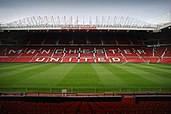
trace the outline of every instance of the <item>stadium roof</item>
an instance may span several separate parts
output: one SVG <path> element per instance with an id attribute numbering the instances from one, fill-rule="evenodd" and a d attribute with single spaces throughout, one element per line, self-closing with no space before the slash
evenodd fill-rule
<path id="1" fill-rule="evenodd" d="M 30 17 L 7 23 L 2 23 L 0 26 L 1 31 L 6 30 L 93 30 L 91 29 L 96 30 L 146 30 L 159 31 L 159 30 L 169 26 L 171 26 L 171 14 L 169 13 L 168 15 L 160 18 L 155 21 L 151 22 L 147 22 L 133 18 L 129 17 L 116 17 L 118 16 L 112 17 L 103 17 L 105 16 L 99 17 L 71 17 L 62 16 L 64 17 L 52 17 L 54 16 L 48 17 L 49 16 L 41 17 L 40 16 L 34 17 Z"/>
<path id="2" fill-rule="evenodd" d="M 0 0 L 0 20 L 1 18 L 8 19 L 4 21 L 6 21 L 10 22 L 21 19 L 26 17 L 39 16 L 61 16 L 59 17 L 66 16 L 75 16 L 73 17 L 80 16 L 106 16 L 104 17 L 111 16 L 111 17 L 118 16 L 122 16 L 126 17 L 127 16 L 132 17 L 146 21 L 147 21 L 154 18 L 159 17 L 164 14 L 170 11 L 171 11 L 171 0 Z"/>
<path id="3" fill-rule="evenodd" d="M 96 29 L 113 30 L 159 30 L 170 25 L 171 19 L 170 13 L 166 16 L 162 18 L 156 20 L 148 21 L 151 19 L 158 17 L 170 11 L 171 1 L 169 0 L 104 0 L 47 0 L 0 0 L 0 29 L 3 30 L 45 30 L 56 29 L 54 30 L 63 29 L 75 29 L 82 28 L 79 26 L 91 26 L 83 29 L 96 28 Z"/>

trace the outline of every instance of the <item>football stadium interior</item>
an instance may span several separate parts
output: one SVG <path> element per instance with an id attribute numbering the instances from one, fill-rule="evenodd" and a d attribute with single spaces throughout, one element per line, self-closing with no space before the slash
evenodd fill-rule
<path id="1" fill-rule="evenodd" d="M 46 17 L 32 17 L 0 25 L 0 112 L 3 114 L 21 114 L 25 113 L 58 114 L 171 114 L 171 37 L 171 20 L 166 22 L 155 24 L 151 24 L 135 20 L 132 17 L 131 20 L 123 18 L 106 18 L 106 22 L 92 21 L 84 22 L 72 21 L 72 18 L 60 21 L 60 18 Z"/>

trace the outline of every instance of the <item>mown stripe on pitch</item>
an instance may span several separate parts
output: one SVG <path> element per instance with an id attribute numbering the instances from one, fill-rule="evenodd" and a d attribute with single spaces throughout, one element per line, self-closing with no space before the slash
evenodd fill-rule
<path id="1" fill-rule="evenodd" d="M 76 70 L 77 63 L 68 63 L 68 65 L 66 62 L 65 65 L 67 64 L 67 66 L 68 67 L 62 68 L 61 69 L 62 72 L 60 72 L 59 79 L 56 81 L 56 85 L 59 86 L 67 87 L 69 83 L 70 84 L 71 83 L 72 85 L 72 81 L 71 80 L 77 77 L 73 76 L 72 71 L 73 73 L 75 68 Z M 65 72 L 65 68 L 67 71 L 68 72 Z"/>
<path id="2" fill-rule="evenodd" d="M 7 78 L 14 75 L 14 74 L 18 73 L 23 72 L 28 69 L 34 69 L 34 68 L 39 66 L 36 65 L 30 64 L 26 67 L 17 68 L 13 68 L 16 70 L 9 70 L 2 73 L 1 72 L 0 78 Z M 39 64 L 38 63 L 38 65 L 39 65 Z"/>
<path id="3" fill-rule="evenodd" d="M 5 86 L 8 87 L 20 87 L 18 88 L 25 87 L 42 87 L 42 85 L 45 87 L 49 85 L 43 83 L 47 81 L 42 82 L 44 81 L 42 81 L 43 78 L 37 75 L 40 74 L 38 73 L 44 72 L 49 69 L 53 67 L 54 66 L 50 66 L 53 64 L 42 64 L 42 65 L 36 68 L 30 70 L 26 70 L 26 72 L 29 72 L 25 74 L 23 73 L 16 74 L 19 76 L 10 77 L 9 81 L 7 78 L 4 82 L 5 82 L 7 83 L 2 83 L 2 86 L 5 87 Z M 37 77 L 37 80 L 31 78 L 33 77 Z M 47 77 L 48 79 L 48 76 Z"/>
<path id="4" fill-rule="evenodd" d="M 44 86 L 51 87 L 55 85 L 55 83 L 59 77 L 61 68 L 62 65 L 65 65 L 63 64 L 58 64 L 48 63 L 48 65 L 43 67 L 44 68 L 40 68 L 40 71 L 38 68 L 38 71 L 27 78 L 23 79 L 18 82 L 17 83 L 17 84 L 20 83 L 28 84 L 31 83 L 31 85 L 37 86 L 35 85 L 39 86 L 37 87 L 42 86 L 40 87 Z M 67 71 L 67 69 L 66 71 L 64 67 L 63 70 L 65 70 L 64 73 Z M 34 72 L 34 71 L 35 70 L 31 71 Z"/>
<path id="5" fill-rule="evenodd" d="M 152 72 L 148 71 L 143 70 L 145 69 L 139 68 L 137 66 L 123 65 L 122 69 L 123 67 L 126 71 L 137 74 L 137 75 L 142 77 L 146 79 L 147 80 L 151 81 L 151 83 L 154 82 L 160 84 L 162 86 L 167 86 L 167 88 L 170 84 L 171 85 L 170 83 L 171 81 L 166 78 L 160 77 L 162 76 L 157 75 Z"/>
<path id="6" fill-rule="evenodd" d="M 49 87 L 47 88 L 56 87 L 53 85 L 56 81 L 54 80 L 55 76 L 51 74 L 52 72 L 48 70 L 53 69 L 58 69 L 58 66 L 63 65 L 61 64 L 47 63 L 46 65 L 48 66 L 43 66 L 35 69 L 34 71 L 34 68 L 31 72 L 29 76 L 28 74 L 28 77 L 22 78 L 21 76 L 21 79 L 16 81 L 16 83 L 9 83 L 11 84 L 6 86 L 17 87 L 31 87 L 38 88 L 42 87 L 46 88 Z M 41 69 L 41 72 L 40 70 L 36 70 L 37 69 Z M 4 83 L 3 85 L 5 85 Z M 52 77 L 54 78 L 51 78 Z"/>
<path id="7" fill-rule="evenodd" d="M 60 66 L 61 64 L 48 63 L 44 66 L 40 66 L 39 68 L 33 69 L 29 71 L 28 72 L 32 71 L 30 72 L 32 73 L 31 76 L 27 79 L 32 78 L 30 79 L 35 78 L 37 78 L 37 76 L 40 80 L 42 77 L 40 76 L 46 76 L 47 77 L 51 76 L 51 73 L 54 73 L 50 70 L 53 69 L 58 69 L 56 67 Z"/>
<path id="8" fill-rule="evenodd" d="M 30 64 L 31 63 L 4 63 L 2 64 L 1 62 L 0 69 L 6 69 L 13 68 L 19 66 L 23 66 L 21 65 L 26 66 Z"/>
<path id="9" fill-rule="evenodd" d="M 36 73 L 37 70 L 43 68 L 45 66 L 50 65 L 48 64 L 37 64 L 39 65 L 30 64 L 29 67 L 25 67 L 18 69 L 15 71 L 7 72 L 0 76 L 0 79 L 3 80 L 7 80 L 7 81 L 11 79 L 14 79 L 20 77 L 20 76 L 24 78 L 24 76 L 28 75 L 32 75 L 32 74 Z"/>
<path id="10" fill-rule="evenodd" d="M 91 65 L 92 64 L 86 64 L 82 63 L 84 64 L 76 64 L 76 65 L 63 79 L 62 81 L 61 79 L 60 85 L 71 87 L 86 87 L 84 88 L 88 87 L 91 87 L 99 85 L 101 85 L 101 84 L 100 80 L 99 80 L 97 75 L 93 69 Z"/>
<path id="11" fill-rule="evenodd" d="M 171 68 L 167 70 L 168 69 L 162 68 L 157 67 L 157 63 L 156 66 L 152 66 L 139 64 L 138 66 L 138 64 L 134 64 L 135 67 L 136 65 L 138 69 L 142 69 L 148 72 L 154 72 L 152 73 L 166 78 L 171 79 Z"/>
<path id="12" fill-rule="evenodd" d="M 169 64 L 155 64 L 151 63 L 149 64 L 141 64 L 144 65 L 153 66 L 156 67 L 161 68 L 164 69 L 162 68 L 167 69 L 171 69 L 171 65 Z"/>
<path id="13" fill-rule="evenodd" d="M 161 68 L 161 64 L 127 64 L 129 65 L 133 65 L 137 66 L 135 65 L 142 67 L 155 69 L 159 70 L 166 72 L 171 73 L 171 66 L 169 67 L 164 67 L 162 66 Z M 162 69 L 163 70 L 161 70 L 161 69 Z"/>
<path id="14" fill-rule="evenodd" d="M 82 87 L 86 88 L 89 87 L 87 88 L 91 87 L 102 86 L 102 85 L 99 78 L 96 73 L 92 67 L 92 65 L 90 64 L 83 64 L 85 63 L 79 64 L 80 63 L 76 64 L 72 70 L 64 77 L 63 78 L 58 84 L 60 85 L 58 86 L 73 87 L 78 87 L 76 88 Z"/>
<path id="15" fill-rule="evenodd" d="M 122 79 L 109 70 L 101 64 L 97 64 L 99 63 L 95 64 L 92 64 L 93 67 L 96 73 L 99 77 L 100 80 L 103 84 L 104 85 L 108 87 L 123 87 L 121 86 L 125 84 L 125 83 Z"/>
<path id="16" fill-rule="evenodd" d="M 117 64 L 119 65 L 115 64 L 111 64 L 114 68 L 115 69 L 117 70 L 118 75 L 130 85 L 133 85 L 133 87 L 153 87 L 160 86 L 160 83 L 156 82 L 157 81 L 152 80 L 145 76 L 143 71 L 139 70 L 137 70 L 129 66 L 122 64 Z M 124 74 L 121 73 L 123 72 Z"/>
<path id="17" fill-rule="evenodd" d="M 128 86 L 137 87 L 146 87 L 150 85 L 153 86 L 160 85 L 155 82 L 151 82 L 151 80 L 145 78 L 137 75 L 137 73 L 132 70 L 133 71 L 126 70 L 128 69 L 124 67 L 125 65 L 123 67 L 123 64 L 111 64 L 109 65 L 113 66 L 113 70 L 112 68 L 109 69 L 114 71 L 112 72 L 118 75 L 118 76 L 122 78 L 123 81 L 124 79 L 125 83 L 126 81 Z"/>
<path id="18" fill-rule="evenodd" d="M 51 80 L 52 78 L 53 80 L 52 81 L 52 85 L 57 86 L 58 86 L 59 82 L 61 82 L 62 79 L 73 69 L 76 64 L 74 63 L 69 64 L 71 63 L 65 63 L 63 64 L 62 64 L 58 67 L 54 68 L 56 69 L 49 69 L 52 70 Z"/>
<path id="19" fill-rule="evenodd" d="M 6 67 L 7 66 L 11 66 L 16 65 L 21 63 L 1 63 L 0 61 L 0 68 L 2 66 Z"/>
<path id="20" fill-rule="evenodd" d="M 22 63 L 18 64 L 17 64 L 10 66 L 11 65 L 4 67 L 0 67 L 0 72 L 1 74 L 13 71 L 15 71 L 22 68 L 29 67 L 31 66 L 29 65 L 34 65 L 32 64 Z M 35 67 L 35 65 L 39 65 L 38 64 L 34 64 Z"/>

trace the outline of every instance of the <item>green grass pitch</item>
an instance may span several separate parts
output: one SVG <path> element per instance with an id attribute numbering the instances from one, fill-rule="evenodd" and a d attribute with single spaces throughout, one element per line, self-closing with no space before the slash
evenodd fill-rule
<path id="1" fill-rule="evenodd" d="M 143 63 L 139 64 L 135 63 L 119 64 L 115 63 L 0 63 L 0 91 L 11 91 L 44 92 L 61 92 L 62 89 L 66 88 L 70 92 L 74 93 L 75 92 L 122 92 L 145 92 L 149 91 L 156 92 L 171 92 L 171 65 L 161 64 L 147 64 Z"/>

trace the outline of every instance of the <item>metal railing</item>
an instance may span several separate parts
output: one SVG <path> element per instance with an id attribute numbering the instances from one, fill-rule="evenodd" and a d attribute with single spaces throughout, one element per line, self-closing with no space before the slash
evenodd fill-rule
<path id="1" fill-rule="evenodd" d="M 67 93 L 98 93 L 113 92 L 171 92 L 171 88 L 156 88 L 158 87 L 154 88 L 156 87 L 152 88 L 67 88 L 60 87 L 56 88 L 0 88 L 0 92 L 39 92 L 54 93 L 62 93 L 62 90 L 65 89 L 67 90 Z"/>

